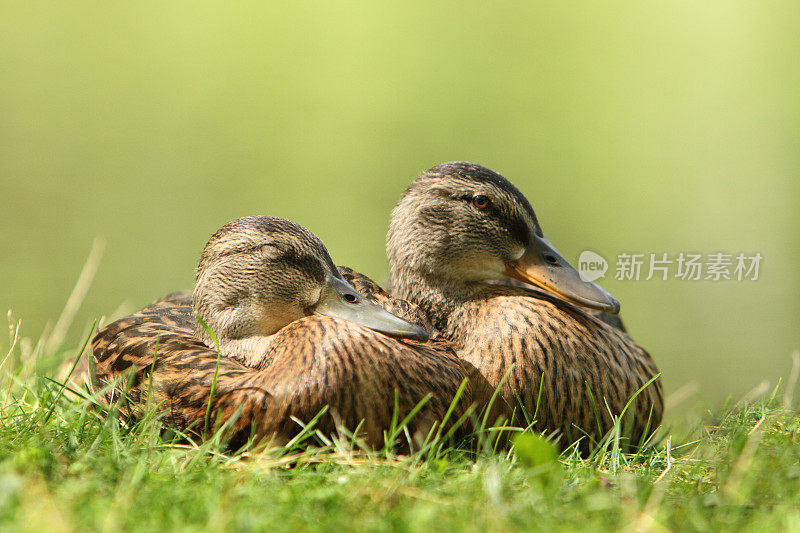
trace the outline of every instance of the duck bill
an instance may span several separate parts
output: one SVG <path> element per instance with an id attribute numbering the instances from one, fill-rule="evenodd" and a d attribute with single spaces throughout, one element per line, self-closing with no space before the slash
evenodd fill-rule
<path id="1" fill-rule="evenodd" d="M 531 233 L 531 241 L 523 254 L 517 261 L 507 261 L 505 275 L 523 282 L 531 284 L 568 302 L 581 306 L 616 314 L 620 311 L 620 304 L 614 297 L 597 284 L 581 279 L 579 272 L 563 258 L 559 252 L 552 246 L 546 238 Z"/>
<path id="2" fill-rule="evenodd" d="M 345 281 L 330 274 L 318 301 L 313 308 L 313 314 L 328 316 L 349 321 L 390 336 L 401 338 L 408 338 L 427 342 L 429 336 L 426 330 L 414 324 L 408 322 L 390 313 L 381 307 L 368 300 Z"/>

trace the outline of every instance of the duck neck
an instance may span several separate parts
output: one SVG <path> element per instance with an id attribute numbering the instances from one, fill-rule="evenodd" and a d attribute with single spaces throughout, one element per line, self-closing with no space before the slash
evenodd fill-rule
<path id="1" fill-rule="evenodd" d="M 195 328 L 195 334 L 206 346 L 215 351 L 219 350 L 220 356 L 231 358 L 247 366 L 260 369 L 265 367 L 270 361 L 269 353 L 272 347 L 274 335 L 251 335 L 240 338 L 230 338 L 224 335 L 217 338 L 216 343 L 203 326 L 198 322 Z"/>
<path id="2" fill-rule="evenodd" d="M 403 268 L 392 268 L 391 283 L 392 295 L 420 306 L 437 329 L 445 331 L 448 318 L 462 303 L 474 298 L 484 290 L 482 284 L 444 278 L 430 274 Z"/>
<path id="3" fill-rule="evenodd" d="M 232 358 L 247 366 L 259 369 L 265 368 L 272 360 L 270 354 L 273 344 L 274 336 L 258 335 L 239 339 L 224 339 L 220 345 L 222 355 Z"/>

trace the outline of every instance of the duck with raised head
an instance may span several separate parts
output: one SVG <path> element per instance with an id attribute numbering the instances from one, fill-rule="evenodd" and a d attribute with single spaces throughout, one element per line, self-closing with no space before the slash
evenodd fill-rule
<path id="1" fill-rule="evenodd" d="M 589 450 L 612 426 L 613 416 L 619 416 L 633 396 L 627 427 L 629 444 L 639 445 L 661 423 L 663 396 L 658 368 L 649 354 L 603 313 L 616 315 L 620 303 L 598 285 L 581 279 L 578 272 L 549 243 L 528 200 L 509 180 L 488 168 L 468 162 L 443 163 L 423 173 L 406 190 L 393 211 L 386 245 L 391 267 L 391 295 L 419 305 L 442 335 L 453 343 L 458 355 L 476 367 L 493 387 L 500 387 L 501 397 L 517 423 L 532 423 L 540 431 L 558 433 L 562 447 L 580 440 L 579 448 Z"/>
<path id="2" fill-rule="evenodd" d="M 381 446 L 397 405 L 399 420 L 427 397 L 427 402 L 409 424 L 412 432 L 425 433 L 435 421 L 441 421 L 465 378 L 471 378 L 450 420 L 456 420 L 474 401 L 482 402 L 491 391 L 483 378 L 455 355 L 446 340 L 428 340 L 430 327 L 417 307 L 391 298 L 365 276 L 335 266 L 324 244 L 310 231 L 288 220 L 256 215 L 233 221 L 216 232 L 204 247 L 197 271 L 194 292 L 172 294 L 139 312 L 108 325 L 93 338 L 94 386 L 106 389 L 109 403 L 119 398 L 123 386 L 113 384 L 128 372 L 134 378 L 127 391 L 129 414 L 137 416 L 148 401 L 165 406 L 167 424 L 197 434 L 203 432 L 209 411 L 220 421 L 229 423 L 234 444 L 240 444 L 252 436 L 286 441 L 303 429 L 293 419 L 307 423 L 327 407 L 316 428 L 332 434 L 341 426 L 353 430 L 358 428 L 368 446 Z M 370 300 L 357 291 L 352 283 L 371 289 Z"/>

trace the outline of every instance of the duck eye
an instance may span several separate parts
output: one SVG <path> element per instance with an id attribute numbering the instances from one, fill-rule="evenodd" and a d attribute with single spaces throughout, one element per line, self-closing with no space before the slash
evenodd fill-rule
<path id="1" fill-rule="evenodd" d="M 343 298 L 349 303 L 356 303 L 358 299 L 355 295 L 348 293 L 344 293 Z"/>
<path id="2" fill-rule="evenodd" d="M 488 208 L 491 202 L 490 202 L 489 198 L 483 195 L 477 195 L 472 198 L 472 202 L 473 206 L 479 209 L 483 210 Z"/>

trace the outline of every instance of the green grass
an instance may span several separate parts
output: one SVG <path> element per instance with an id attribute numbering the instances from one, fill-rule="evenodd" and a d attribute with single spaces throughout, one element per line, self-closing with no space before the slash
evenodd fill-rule
<path id="1" fill-rule="evenodd" d="M 613 441 L 588 459 L 568 451 L 559 455 L 548 441 L 532 433 L 520 433 L 509 450 L 493 451 L 487 446 L 439 441 L 422 452 L 398 456 L 391 448 L 372 452 L 357 448 L 347 437 L 325 441 L 310 429 L 304 441 L 281 447 L 253 447 L 236 454 L 224 451 L 217 438 L 201 444 L 167 438 L 155 410 L 138 423 L 124 423 L 115 410 L 99 406 L 90 395 L 52 378 L 60 362 L 75 352 L 63 351 L 47 355 L 46 343 L 13 342 L 3 362 L 0 395 L 0 529 L 52 531 L 65 530 L 285 530 L 333 528 L 364 530 L 513 530 L 523 528 L 565 529 L 718 530 L 797 528 L 800 524 L 800 416 L 783 405 L 791 404 L 791 390 L 776 400 L 776 395 L 728 406 L 692 431 L 677 436 L 662 428 L 657 445 L 637 454 L 622 454 Z"/>

